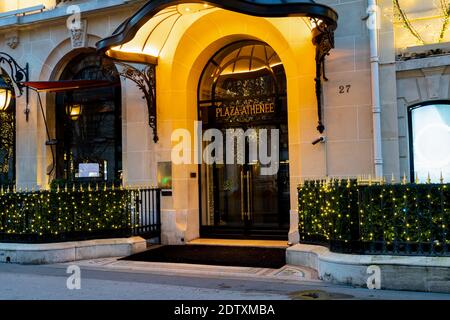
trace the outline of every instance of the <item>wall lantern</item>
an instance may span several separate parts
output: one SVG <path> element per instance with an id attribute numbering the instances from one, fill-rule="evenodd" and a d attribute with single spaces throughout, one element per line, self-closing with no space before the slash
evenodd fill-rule
<path id="1" fill-rule="evenodd" d="M 26 116 L 26 120 L 28 123 L 30 110 L 29 107 L 29 87 L 23 84 L 23 82 L 29 82 L 29 67 L 28 62 L 24 69 L 8 54 L 0 51 L 0 66 L 7 65 L 9 68 L 10 74 L 9 72 L 10 78 L 5 78 L 5 76 L 0 76 L 0 111 L 5 111 L 9 106 L 11 100 L 14 95 L 13 93 L 14 91 L 13 84 L 15 84 L 19 90 L 21 97 L 25 92 L 26 102 L 26 107 L 24 112 Z"/>
<path id="2" fill-rule="evenodd" d="M 14 90 L 11 84 L 10 85 L 10 80 L 3 75 L 0 75 L 0 112 L 8 111 L 7 110 L 10 105 L 11 100 L 13 96 L 13 90 Z"/>
<path id="3" fill-rule="evenodd" d="M 82 105 L 78 103 L 68 103 L 66 106 L 66 113 L 70 118 L 73 121 L 77 121 L 81 115 L 82 113 Z"/>

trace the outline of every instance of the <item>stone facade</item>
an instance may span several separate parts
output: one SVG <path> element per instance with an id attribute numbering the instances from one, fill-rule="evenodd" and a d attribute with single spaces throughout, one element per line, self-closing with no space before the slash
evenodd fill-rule
<path id="1" fill-rule="evenodd" d="M 215 51 L 234 40 L 249 37 L 262 39 L 277 49 L 287 68 L 288 85 L 295 94 L 289 97 L 289 115 L 291 174 L 291 242 L 298 242 L 296 185 L 303 179 L 323 177 L 354 177 L 362 175 L 374 175 L 373 113 L 369 37 L 366 21 L 367 0 L 322 0 L 317 2 L 332 6 L 340 15 L 339 26 L 335 36 L 335 48 L 327 59 L 326 74 L 329 80 L 324 83 L 324 115 L 327 143 L 314 146 L 310 143 L 318 137 L 314 85 L 314 49 L 311 43 L 298 37 L 309 32 L 300 20 L 282 21 L 243 17 L 236 14 L 212 14 L 194 25 L 176 43 L 167 45 L 171 52 L 165 52 L 157 69 L 158 124 L 161 141 L 155 145 L 148 123 L 147 109 L 138 89 L 132 82 L 122 79 L 123 177 L 125 185 L 151 185 L 156 183 L 156 164 L 160 161 L 170 161 L 171 147 L 170 135 L 174 129 L 184 127 L 191 128 L 193 120 L 197 120 L 196 87 L 201 71 Z M 94 47 L 97 41 L 108 36 L 143 4 L 144 0 L 72 1 L 9 1 L 0 1 L 0 12 L 42 4 L 46 7 L 45 11 L 0 19 L 0 51 L 10 54 L 22 65 L 30 63 L 30 80 L 50 81 L 58 79 L 64 67 L 78 53 Z M 382 13 L 380 31 L 380 56 L 382 120 L 382 137 L 385 175 L 390 178 L 392 173 L 398 181 L 404 172 L 409 174 L 409 160 L 406 106 L 423 101 L 449 99 L 449 56 L 444 56 L 400 62 L 396 61 L 395 29 L 392 20 L 392 0 L 379 0 Z M 25 103 L 23 97 L 17 98 L 17 147 L 16 151 L 17 185 L 21 187 L 47 188 L 52 178 L 46 174 L 52 160 L 49 147 L 45 145 L 46 131 L 35 93 L 31 93 L 29 122 L 24 117 Z M 174 166 L 174 195 L 163 199 L 163 242 L 168 243 L 183 243 L 199 236 L 199 207 L 198 180 L 192 178 L 191 172 L 198 174 L 198 166 Z M 72 31 L 67 28 L 67 6 L 78 4 L 81 8 L 82 28 Z M 55 135 L 55 98 L 53 94 L 42 94 L 51 136 Z M 177 113 L 170 107 L 175 103 L 181 104 Z M 229 21 L 242 21 L 242 25 L 237 26 Z"/>

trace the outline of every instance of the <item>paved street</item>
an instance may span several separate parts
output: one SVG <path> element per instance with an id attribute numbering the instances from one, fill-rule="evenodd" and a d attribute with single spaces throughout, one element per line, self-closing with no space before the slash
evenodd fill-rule
<path id="1" fill-rule="evenodd" d="M 288 278 L 296 275 L 290 270 L 286 269 L 283 274 L 274 272 L 274 270 L 247 270 L 219 267 L 181 265 L 169 266 L 145 263 L 118 262 L 113 258 L 94 261 L 85 261 L 77 264 L 81 269 L 81 290 L 68 290 L 66 284 L 68 276 L 66 272 L 68 265 L 34 266 L 25 266 L 6 264 L 0 264 L 0 299 L 70 299 L 93 300 L 101 299 L 108 300 L 114 299 L 177 300 L 249 300 L 254 300 L 324 299 L 441 299 L 450 300 L 450 295 L 411 292 L 375 291 L 364 289 L 329 285 L 318 281 Z"/>

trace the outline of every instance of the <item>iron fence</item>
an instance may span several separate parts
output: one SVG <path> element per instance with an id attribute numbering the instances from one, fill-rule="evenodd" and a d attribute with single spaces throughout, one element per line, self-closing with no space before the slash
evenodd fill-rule
<path id="1" fill-rule="evenodd" d="M 359 185 L 356 180 L 336 181 L 310 181 L 299 187 L 299 211 L 301 240 L 305 243 L 328 245 L 333 252 L 361 254 L 417 255 L 430 256 L 450 256 L 450 184 L 397 184 Z"/>
<path id="2" fill-rule="evenodd" d="M 133 219 L 132 223 L 133 227 L 133 234 L 148 238 L 158 238 L 160 243 L 161 235 L 161 189 L 140 189 L 136 190 L 132 190 L 132 208 L 133 214 L 131 215 Z"/>
<path id="3" fill-rule="evenodd" d="M 132 190 L 113 187 L 109 189 L 89 186 L 88 188 L 59 188 L 46 191 L 15 191 L 0 189 L 0 242 L 42 243 L 136 236 L 156 238 L 160 239 L 161 222 L 160 215 L 160 189 L 140 189 Z"/>

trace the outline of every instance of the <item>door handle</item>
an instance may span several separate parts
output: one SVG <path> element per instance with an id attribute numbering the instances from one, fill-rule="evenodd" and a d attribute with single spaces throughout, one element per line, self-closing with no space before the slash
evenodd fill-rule
<path id="1" fill-rule="evenodd" d="M 253 213 L 253 207 L 252 188 L 252 171 L 250 170 L 247 175 L 247 204 L 248 208 L 247 213 L 247 219 L 250 220 L 252 219 Z"/>
<path id="2" fill-rule="evenodd" d="M 244 168 L 242 168 L 241 171 L 241 219 L 244 220 L 245 220 L 246 213 L 245 210 L 245 192 L 244 190 L 245 186 L 244 182 L 246 177 L 246 175 L 244 175 Z"/>

